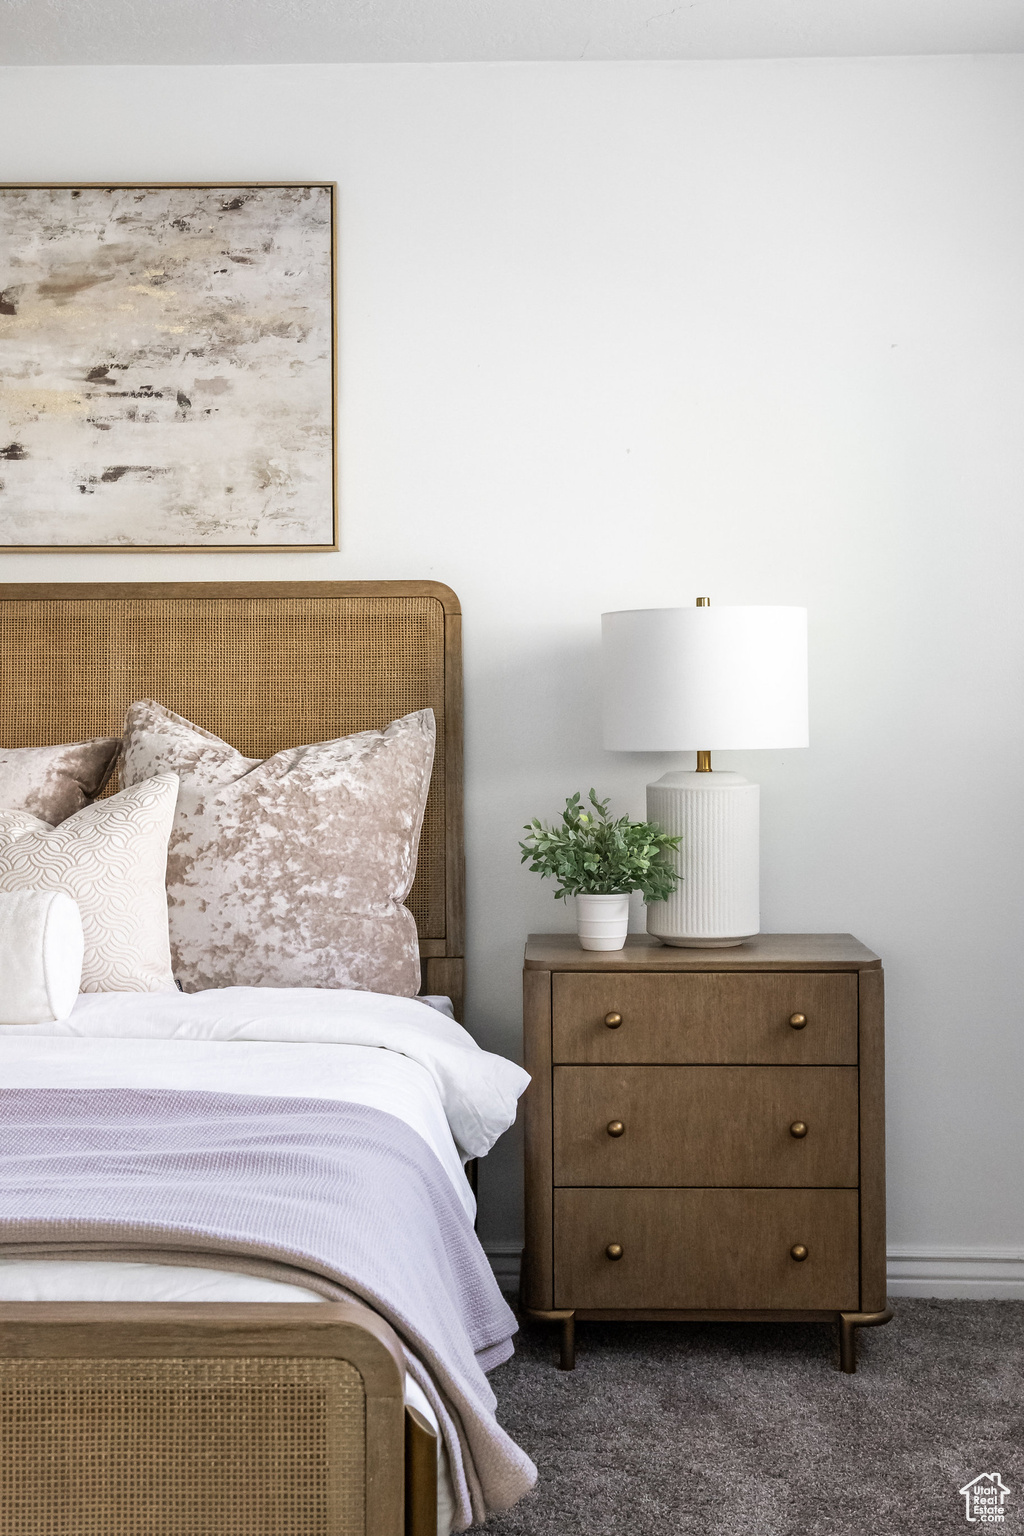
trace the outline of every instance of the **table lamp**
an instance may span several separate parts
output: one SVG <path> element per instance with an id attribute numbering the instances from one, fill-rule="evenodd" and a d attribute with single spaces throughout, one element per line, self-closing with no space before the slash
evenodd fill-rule
<path id="1" fill-rule="evenodd" d="M 647 817 L 683 841 L 672 858 L 681 879 L 669 901 L 648 904 L 648 931 L 667 944 L 684 947 L 728 947 L 759 933 L 759 787 L 735 772 L 712 771 L 711 751 L 807 747 L 807 609 L 777 606 L 711 606 L 708 598 L 698 598 L 696 607 L 630 610 L 602 614 L 604 745 L 608 750 L 640 752 L 696 751 L 697 771 L 670 772 L 647 786 Z"/>

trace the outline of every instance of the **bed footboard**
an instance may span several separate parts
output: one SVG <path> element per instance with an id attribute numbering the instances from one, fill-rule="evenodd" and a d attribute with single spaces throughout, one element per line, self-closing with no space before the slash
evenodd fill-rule
<path id="1" fill-rule="evenodd" d="M 436 1536 L 436 1437 L 423 1417 L 404 1407 L 404 1361 L 396 1335 L 382 1319 L 362 1308 L 342 1304 L 292 1305 L 19 1303 L 0 1306 L 0 1536 L 322 1536 Z"/>

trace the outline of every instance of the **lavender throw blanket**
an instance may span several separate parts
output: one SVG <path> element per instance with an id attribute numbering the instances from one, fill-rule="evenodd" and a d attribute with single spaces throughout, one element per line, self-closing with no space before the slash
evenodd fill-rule
<path id="1" fill-rule="evenodd" d="M 0 1093 L 0 1258 L 99 1258 L 196 1265 L 262 1274 L 306 1286 L 332 1299 L 361 1298 L 387 1319 L 406 1343 L 410 1369 L 432 1399 L 447 1440 L 461 1526 L 511 1505 L 534 1484 L 536 1469 L 494 1420 L 495 1400 L 483 1371 L 509 1357 L 516 1324 L 448 1177 L 426 1143 L 401 1120 L 366 1106 L 319 1100 L 264 1098 L 199 1092 L 123 1090 L 7 1090 Z"/>

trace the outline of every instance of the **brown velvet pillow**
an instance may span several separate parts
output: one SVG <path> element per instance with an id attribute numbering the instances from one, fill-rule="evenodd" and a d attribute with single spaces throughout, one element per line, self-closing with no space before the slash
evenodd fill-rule
<path id="1" fill-rule="evenodd" d="M 0 810 L 24 811 L 53 827 L 80 810 L 99 793 L 113 769 L 121 743 L 117 738 L 99 738 L 83 742 L 60 745 L 0 750 Z"/>
<path id="2" fill-rule="evenodd" d="M 410 714 L 381 730 L 284 750 L 263 761 L 245 758 L 224 741 L 151 700 L 132 704 L 126 722 L 123 779 L 128 785 L 168 772 L 179 775 L 180 789 L 168 851 L 167 886 L 173 973 L 186 992 L 229 986 L 351 988 L 410 996 L 419 991 L 420 970 L 416 922 L 404 903 L 414 877 L 420 831 L 433 761 L 435 730 L 432 710 Z"/>

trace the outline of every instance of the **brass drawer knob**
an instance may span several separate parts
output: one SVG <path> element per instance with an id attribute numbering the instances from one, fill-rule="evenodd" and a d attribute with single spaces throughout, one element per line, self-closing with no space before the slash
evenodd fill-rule
<path id="1" fill-rule="evenodd" d="M 790 1016 L 789 1021 L 790 1026 L 795 1029 L 801 1029 L 806 1026 L 807 1021 L 806 1014 L 797 1012 Z"/>
<path id="2" fill-rule="evenodd" d="M 607 1028 L 613 1029 L 618 1028 L 622 1023 L 622 1017 L 620 1013 L 612 1011 L 605 1015 L 604 1022 Z"/>
<path id="3" fill-rule="evenodd" d="M 799 1139 L 805 1137 L 808 1131 L 808 1127 L 806 1123 L 802 1121 L 796 1121 L 790 1125 L 790 1133 L 792 1137 Z"/>
<path id="4" fill-rule="evenodd" d="M 610 1243 L 605 1250 L 606 1257 L 610 1260 L 615 1261 L 620 1260 L 623 1256 L 624 1251 L 622 1245 L 617 1243 Z"/>
<path id="5" fill-rule="evenodd" d="M 790 1255 L 793 1260 L 797 1262 L 802 1262 L 808 1258 L 808 1250 L 806 1246 L 802 1244 L 797 1244 L 790 1248 Z"/>
<path id="6" fill-rule="evenodd" d="M 610 1137 L 620 1137 L 624 1132 L 624 1123 L 620 1120 L 613 1120 L 607 1124 L 607 1132 Z"/>

